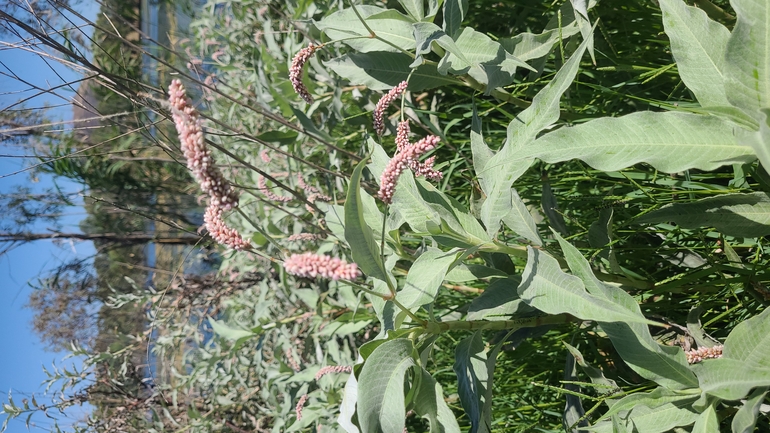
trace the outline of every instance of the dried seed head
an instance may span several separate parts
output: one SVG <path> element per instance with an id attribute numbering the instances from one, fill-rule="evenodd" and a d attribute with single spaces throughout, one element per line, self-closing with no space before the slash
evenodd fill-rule
<path id="1" fill-rule="evenodd" d="M 297 53 L 293 59 L 289 71 L 289 78 L 296 93 L 309 104 L 313 103 L 313 98 L 302 81 L 303 68 L 305 64 L 321 46 L 310 43 L 308 47 L 304 48 Z"/>

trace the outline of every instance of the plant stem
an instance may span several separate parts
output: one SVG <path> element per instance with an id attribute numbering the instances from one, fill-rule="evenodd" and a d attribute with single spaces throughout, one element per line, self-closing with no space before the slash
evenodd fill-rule
<path id="1" fill-rule="evenodd" d="M 255 222 L 240 208 L 236 208 L 237 212 L 243 216 L 254 228 L 256 230 L 265 237 L 268 241 L 279 249 L 285 256 L 288 251 L 283 247 L 263 229 Z"/>

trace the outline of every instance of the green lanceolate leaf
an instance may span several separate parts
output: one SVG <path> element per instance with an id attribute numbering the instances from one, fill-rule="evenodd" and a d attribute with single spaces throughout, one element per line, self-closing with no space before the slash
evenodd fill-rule
<path id="1" fill-rule="evenodd" d="M 719 433 L 719 423 L 716 411 L 713 404 L 711 404 L 702 412 L 693 425 L 692 433 Z"/>
<path id="2" fill-rule="evenodd" d="M 436 44 L 453 54 L 458 58 L 459 63 L 457 66 L 461 69 L 470 67 L 470 62 L 465 56 L 460 48 L 456 45 L 454 40 L 435 24 L 428 22 L 413 23 L 414 32 L 414 36 L 416 43 L 416 57 L 414 61 L 410 66 L 416 67 L 423 63 L 423 55 L 432 51 L 432 44 Z M 444 74 L 447 71 L 438 71 Z"/>
<path id="3" fill-rule="evenodd" d="M 373 6 L 359 5 L 356 7 L 361 16 L 376 35 L 390 42 L 390 44 L 374 38 L 370 38 L 369 33 L 352 8 L 348 8 L 334 13 L 315 23 L 319 30 L 323 32 L 333 41 L 347 39 L 343 42 L 361 53 L 380 51 L 389 51 L 412 50 L 416 47 L 412 32 L 412 25 L 414 20 L 396 11 Z M 363 36 L 359 39 L 348 39 L 356 36 Z"/>
<path id="4" fill-rule="evenodd" d="M 443 28 L 446 33 L 454 39 L 456 39 L 459 34 L 461 25 L 468 10 L 468 0 L 445 0 L 443 8 Z"/>
<path id="5" fill-rule="evenodd" d="M 601 418 L 609 418 L 617 414 L 625 414 L 638 406 L 644 406 L 650 409 L 654 409 L 668 403 L 676 403 L 685 401 L 692 402 L 697 398 L 697 394 L 683 394 L 680 392 L 675 392 L 663 387 L 659 387 L 648 393 L 643 392 L 630 394 L 616 402 Z"/>
<path id="6" fill-rule="evenodd" d="M 428 419 L 431 433 L 460 433 L 460 428 L 454 414 L 446 403 L 441 385 L 424 368 L 420 368 L 418 374 L 420 374 L 419 389 L 417 389 L 413 399 L 414 411 L 420 416 Z"/>
<path id="7" fill-rule="evenodd" d="M 770 108 L 770 3 L 764 0 L 732 0 L 731 3 L 737 15 L 737 21 L 728 42 L 726 52 L 725 74 L 726 78 L 725 87 L 728 100 L 736 107 L 759 122 L 761 118 L 759 108 Z"/>
<path id="8" fill-rule="evenodd" d="M 453 368 L 458 379 L 458 392 L 462 406 L 471 423 L 470 433 L 479 433 L 481 425 L 484 421 L 482 417 L 482 409 L 484 405 L 488 375 L 486 363 L 487 359 L 480 331 L 478 331 L 460 341 L 455 351 L 455 362 Z M 484 426 L 483 431 L 489 431 L 489 426 Z"/>
<path id="9" fill-rule="evenodd" d="M 644 161 L 659 170 L 669 173 L 695 168 L 703 170 L 712 170 L 724 165 L 750 162 L 756 159 L 751 148 L 736 142 L 733 124 L 713 116 L 674 112 L 657 113 L 651 112 L 639 112 L 616 118 L 601 118 L 573 127 L 566 127 L 544 135 L 536 140 L 532 145 L 518 152 L 518 159 L 537 158 L 550 163 L 579 159 L 601 171 L 615 171 Z"/>
<path id="10" fill-rule="evenodd" d="M 388 273 L 382 260 L 378 244 L 374 238 L 371 228 L 366 224 L 361 196 L 360 185 L 362 172 L 366 165 L 366 158 L 356 166 L 351 176 L 345 204 L 345 238 L 351 249 L 353 259 L 358 265 L 362 272 L 368 276 L 388 282 Z"/>
<path id="11" fill-rule="evenodd" d="M 487 286 L 481 295 L 473 300 L 469 306 L 467 320 L 487 320 L 491 321 L 500 320 L 507 320 L 516 315 L 520 315 L 523 313 L 530 313 L 535 310 L 519 298 L 517 288 L 521 281 L 520 277 L 516 276 L 514 277 L 497 279 Z"/>
<path id="12" fill-rule="evenodd" d="M 757 237 L 770 234 L 770 195 L 762 191 L 748 194 L 728 194 L 704 199 L 689 203 L 671 204 L 645 215 L 635 222 L 642 223 L 668 223 L 672 222 L 684 228 L 713 227 L 726 235 L 740 237 Z"/>
<path id="13" fill-rule="evenodd" d="M 438 69 L 440 73 L 451 73 L 457 75 L 468 74 L 478 82 L 486 85 L 486 94 L 490 93 L 494 88 L 505 86 L 511 83 L 517 67 L 523 67 L 531 70 L 531 67 L 503 49 L 502 45 L 486 35 L 468 27 L 463 29 L 456 41 L 456 48 L 463 53 L 463 56 L 458 56 L 455 50 L 448 51 L 439 64 Z"/>
<path id="14" fill-rule="evenodd" d="M 424 202 L 430 206 L 449 227 L 454 233 L 462 236 L 471 245 L 477 246 L 492 240 L 487 234 L 485 230 L 463 205 L 451 197 L 438 190 L 433 184 L 419 177 L 416 181 L 416 186 L 419 193 Z"/>
<path id="15" fill-rule="evenodd" d="M 580 29 L 577 23 L 574 9 L 571 4 L 565 2 L 560 8 L 557 13 L 549 22 L 541 34 L 525 33 L 521 33 L 511 38 L 502 38 L 499 40 L 506 50 L 521 60 L 525 61 L 542 58 L 550 54 L 557 42 L 570 37 L 580 32 Z"/>
<path id="16" fill-rule="evenodd" d="M 222 321 L 215 320 L 212 318 L 208 318 L 209 322 L 215 334 L 219 335 L 219 336 L 228 340 L 234 341 L 238 340 L 242 338 L 251 337 L 255 336 L 255 334 L 249 330 L 245 330 L 231 327 L 227 325 Z"/>
<path id="17" fill-rule="evenodd" d="M 560 314 L 567 313 L 584 320 L 591 320 L 603 322 L 616 322 L 651 323 L 639 313 L 635 313 L 603 297 L 594 296 L 586 292 L 584 284 L 578 277 L 564 273 L 561 269 L 557 261 L 545 252 L 529 247 L 527 264 L 522 274 L 522 282 L 517 290 L 522 300 L 531 306 L 549 314 Z"/>
<path id="18" fill-rule="evenodd" d="M 671 49 L 681 78 L 703 107 L 730 106 L 725 89 L 725 79 L 724 74 L 726 49 L 730 33 L 726 27 L 712 20 L 700 8 L 688 6 L 681 0 L 661 0 L 660 5 L 663 15 L 663 24 L 671 42 Z"/>
<path id="19" fill-rule="evenodd" d="M 488 160 L 494 156 L 494 152 L 488 147 L 484 140 L 483 136 L 481 119 L 478 115 L 478 110 L 475 102 L 473 105 L 473 113 L 470 137 L 471 147 L 473 159 L 473 164 L 474 170 L 478 173 L 482 171 Z M 490 178 L 486 177 L 479 177 L 479 182 L 486 182 Z M 482 190 L 487 190 L 488 187 L 486 183 L 482 185 Z"/>
<path id="20" fill-rule="evenodd" d="M 612 272 L 622 274 L 622 271 L 616 259 L 614 251 L 611 245 L 613 238 L 612 226 L 613 208 L 607 208 L 600 211 L 599 219 L 593 222 L 589 228 L 588 238 L 590 246 L 601 250 L 598 256 L 607 261 Z"/>
<path id="21" fill-rule="evenodd" d="M 511 210 L 502 219 L 503 223 L 517 234 L 531 242 L 532 244 L 542 246 L 542 241 L 539 235 L 536 223 L 529 210 L 515 189 L 511 189 L 512 203 Z"/>
<path id="22" fill-rule="evenodd" d="M 406 415 L 404 393 L 404 380 L 407 369 L 415 365 L 414 348 L 411 341 L 407 339 L 399 338 L 379 345 L 368 357 L 358 379 L 358 401 L 357 410 L 359 423 L 363 432 L 402 433 L 404 428 Z"/>
<path id="23" fill-rule="evenodd" d="M 539 132 L 557 120 L 559 116 L 559 103 L 561 96 L 573 81 L 579 66 L 579 61 L 586 49 L 585 40 L 551 81 L 534 97 L 531 106 L 522 112 L 508 125 L 506 142 L 502 149 L 490 159 L 481 171 L 477 171 L 477 176 L 482 179 L 481 184 L 487 187 L 484 191 L 487 197 L 481 208 L 481 219 L 490 234 L 499 231 L 501 219 L 510 212 L 512 205 L 511 185 L 531 166 L 532 159 L 517 157 L 522 149 L 531 147 L 533 141 Z"/>
<path id="24" fill-rule="evenodd" d="M 563 343 L 574 358 L 577 363 L 592 382 L 597 385 L 596 392 L 604 396 L 609 396 L 622 392 L 614 380 L 606 378 L 601 370 L 587 363 L 582 354 L 578 349 L 566 343 Z M 618 401 L 616 399 L 605 397 L 605 402 L 610 408 Z"/>
<path id="25" fill-rule="evenodd" d="M 561 246 L 570 269 L 579 279 L 592 297 L 604 300 L 615 308 L 637 318 L 637 320 L 613 321 L 599 317 L 597 320 L 604 331 L 609 337 L 620 356 L 635 371 L 642 376 L 670 389 L 682 389 L 696 386 L 697 380 L 695 376 L 689 369 L 684 353 L 680 348 L 662 345 L 653 340 L 647 325 L 638 319 L 643 317 L 637 302 L 627 293 L 618 287 L 602 283 L 594 276 L 589 264 L 576 248 L 554 233 Z"/>
<path id="26" fill-rule="evenodd" d="M 424 0 L 398 0 L 398 1 L 410 17 L 417 21 L 421 21 L 425 17 Z"/>
<path id="27" fill-rule="evenodd" d="M 369 53 L 357 53 L 347 54 L 330 60 L 324 63 L 337 74 L 346 79 L 355 85 L 363 85 L 372 90 L 388 90 L 407 79 L 412 71 L 410 65 L 414 59 L 404 53 L 378 52 L 371 52 Z M 424 90 L 450 84 L 457 84 L 457 80 L 450 77 L 440 75 L 434 65 L 421 65 L 414 70 L 409 82 L 409 90 L 414 91 Z"/>
<path id="28" fill-rule="evenodd" d="M 397 295 L 397 300 L 408 309 L 415 310 L 421 306 L 433 302 L 441 286 L 448 271 L 462 256 L 463 250 L 456 249 L 446 252 L 430 247 L 421 254 L 413 264 L 408 273 L 404 287 Z"/>
<path id="29" fill-rule="evenodd" d="M 628 432 L 645 433 L 660 433 L 667 432 L 673 428 L 687 426 L 692 424 L 699 418 L 699 413 L 695 411 L 690 407 L 694 398 L 690 397 L 689 399 L 681 399 L 675 402 L 666 403 L 652 408 L 642 405 L 635 406 L 626 416 L 620 416 L 620 421 Z M 605 422 L 596 425 L 590 429 L 598 433 L 609 433 L 614 432 L 612 422 Z"/>
<path id="30" fill-rule="evenodd" d="M 748 144 L 752 147 L 761 163 L 762 167 L 770 167 L 770 108 L 762 108 L 759 113 L 759 131 L 748 133 L 744 135 L 747 139 Z"/>
<path id="31" fill-rule="evenodd" d="M 768 391 L 767 387 L 755 389 L 738 411 L 733 418 L 731 425 L 732 429 L 732 433 L 750 433 L 754 431 L 760 407 L 762 404 Z"/>

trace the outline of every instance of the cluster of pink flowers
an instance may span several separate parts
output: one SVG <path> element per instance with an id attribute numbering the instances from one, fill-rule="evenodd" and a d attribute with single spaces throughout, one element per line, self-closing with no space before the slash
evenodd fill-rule
<path id="1" fill-rule="evenodd" d="M 227 246 L 236 250 L 243 250 L 250 246 L 249 242 L 242 237 L 238 231 L 226 225 L 223 219 L 223 210 L 213 205 L 209 205 L 204 214 L 204 220 L 206 228 L 213 239 L 219 243 Z"/>
<path id="2" fill-rule="evenodd" d="M 291 348 L 287 348 L 284 352 L 286 358 L 289 365 L 295 372 L 299 372 L 301 369 L 301 367 L 299 363 L 295 358 L 294 356 Z"/>
<path id="3" fill-rule="evenodd" d="M 302 412 L 308 398 L 308 394 L 305 394 L 300 397 L 295 407 L 295 412 L 297 421 L 301 420 L 302 416 Z"/>
<path id="4" fill-rule="evenodd" d="M 398 179 L 401 174 L 405 169 L 410 168 L 414 171 L 416 176 L 424 176 L 436 180 L 440 180 L 443 174 L 432 168 L 436 158 L 430 158 L 424 163 L 419 163 L 419 158 L 426 153 L 434 149 L 440 140 L 439 137 L 430 135 L 413 144 L 404 144 L 402 150 L 397 152 L 395 156 L 391 159 L 382 174 L 380 181 L 379 197 L 387 204 L 392 203 L 392 199 Z"/>
<path id="5" fill-rule="evenodd" d="M 288 196 L 280 196 L 276 194 L 271 191 L 267 184 L 266 178 L 260 175 L 258 177 L 258 187 L 265 195 L 269 199 L 276 202 L 288 202 L 292 200 L 292 197 Z"/>
<path id="6" fill-rule="evenodd" d="M 373 126 L 378 135 L 382 135 L 385 131 L 384 116 L 385 110 L 390 104 L 404 93 L 408 85 L 407 81 L 403 81 L 391 90 L 379 100 L 373 113 Z"/>
<path id="7" fill-rule="evenodd" d="M 309 46 L 299 51 L 293 59 L 289 71 L 289 79 L 296 93 L 304 100 L 308 103 L 313 103 L 313 98 L 304 84 L 302 80 L 303 69 L 305 64 L 322 45 L 315 45 L 311 43 Z"/>
<path id="8" fill-rule="evenodd" d="M 349 263 L 340 259 L 308 252 L 301 254 L 294 254 L 288 257 L 284 263 L 284 267 L 289 274 L 301 277 L 314 278 L 318 277 L 335 280 L 345 279 L 349 280 L 353 280 L 359 276 L 359 271 L 356 263 Z"/>
<path id="9" fill-rule="evenodd" d="M 702 347 L 694 350 L 690 350 L 685 352 L 688 363 L 692 364 L 700 362 L 705 359 L 711 359 L 720 358 L 722 355 L 724 345 L 718 345 L 713 347 Z"/>
<path id="10" fill-rule="evenodd" d="M 222 174 L 216 166 L 210 151 L 205 144 L 201 119 L 198 113 L 187 96 L 185 89 L 180 80 L 173 80 L 169 88 L 169 102 L 172 108 L 172 116 L 178 132 L 182 150 L 187 161 L 187 165 L 199 183 L 202 190 L 210 196 L 212 203 L 226 210 L 236 207 L 238 202 L 238 196 L 236 192 L 224 178 Z"/>
<path id="11" fill-rule="evenodd" d="M 352 366 L 325 366 L 318 371 L 315 376 L 315 380 L 317 381 L 324 376 L 328 374 L 337 373 L 352 373 Z"/>
<path id="12" fill-rule="evenodd" d="M 227 181 L 216 166 L 214 158 L 205 143 L 200 115 L 193 106 L 191 100 L 187 97 L 185 89 L 180 80 L 173 80 L 169 88 L 169 102 L 183 152 L 189 168 L 198 182 L 201 188 L 209 197 L 209 205 L 204 215 L 206 227 L 212 237 L 218 242 L 235 249 L 243 249 L 249 247 L 249 242 L 243 239 L 236 230 L 227 226 L 223 219 L 223 211 L 232 209 L 238 206 L 238 194 Z"/>

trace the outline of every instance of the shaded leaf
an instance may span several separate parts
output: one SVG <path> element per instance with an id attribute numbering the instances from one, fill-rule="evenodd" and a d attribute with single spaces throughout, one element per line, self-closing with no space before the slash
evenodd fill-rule
<path id="1" fill-rule="evenodd" d="M 362 432 L 402 433 L 404 428 L 406 415 L 404 393 L 404 380 L 407 369 L 415 365 L 414 350 L 411 340 L 399 338 L 384 343 L 376 347 L 366 360 L 358 379 L 358 417 Z"/>
<path id="2" fill-rule="evenodd" d="M 770 3 L 764 0 L 732 0 L 730 3 L 737 15 L 737 21 L 728 40 L 726 52 L 725 73 L 726 77 L 725 88 L 728 100 L 735 106 L 758 122 L 763 121 L 759 109 L 770 107 Z"/>
<path id="3" fill-rule="evenodd" d="M 417 258 L 410 269 L 404 287 L 397 295 L 397 299 L 408 309 L 415 310 L 421 306 L 433 302 L 449 269 L 462 257 L 463 250 L 456 249 L 446 252 L 430 247 Z"/>
<path id="4" fill-rule="evenodd" d="M 324 62 L 325 65 L 354 85 L 363 85 L 372 90 L 388 90 L 407 79 L 412 70 L 410 65 L 414 59 L 403 53 L 379 52 L 371 52 L 369 53 L 350 53 Z M 421 65 L 415 69 L 409 81 L 409 91 L 416 91 L 424 90 L 450 84 L 457 84 L 457 80 L 438 73 L 435 65 Z"/>
<path id="5" fill-rule="evenodd" d="M 481 338 L 481 332 L 477 331 L 459 342 L 455 350 L 455 362 L 453 368 L 458 380 L 458 391 L 463 408 L 471 423 L 470 433 L 478 433 L 482 421 L 482 410 L 484 403 L 488 376 L 487 367 L 487 359 L 483 342 Z"/>
<path id="6" fill-rule="evenodd" d="M 487 286 L 484 292 L 478 297 L 474 299 L 468 309 L 468 313 L 467 320 L 509 320 L 511 316 L 534 312 L 535 310 L 519 298 L 517 287 L 521 282 L 520 277 L 510 277 L 497 279 Z"/>
<path id="7" fill-rule="evenodd" d="M 642 223 L 675 223 L 684 228 L 713 227 L 726 235 L 740 237 L 757 237 L 770 234 L 770 194 L 762 192 L 756 192 L 747 194 L 727 194 L 708 198 L 689 203 L 678 203 L 667 205 L 640 218 L 635 222 Z"/>
<path id="8" fill-rule="evenodd" d="M 389 278 L 380 254 L 379 245 L 374 238 L 373 232 L 364 219 L 364 211 L 361 197 L 360 184 L 362 172 L 366 165 L 366 158 L 356 166 L 351 176 L 344 208 L 345 228 L 345 238 L 351 249 L 351 255 L 363 273 L 371 277 L 387 282 Z"/>
<path id="9" fill-rule="evenodd" d="M 417 374 L 421 375 L 419 389 L 416 391 L 414 399 L 414 410 L 420 416 L 428 419 L 430 426 L 430 432 L 443 433 L 460 433 L 460 428 L 454 414 L 445 401 L 443 391 L 441 386 L 424 368 L 420 368 Z"/>

